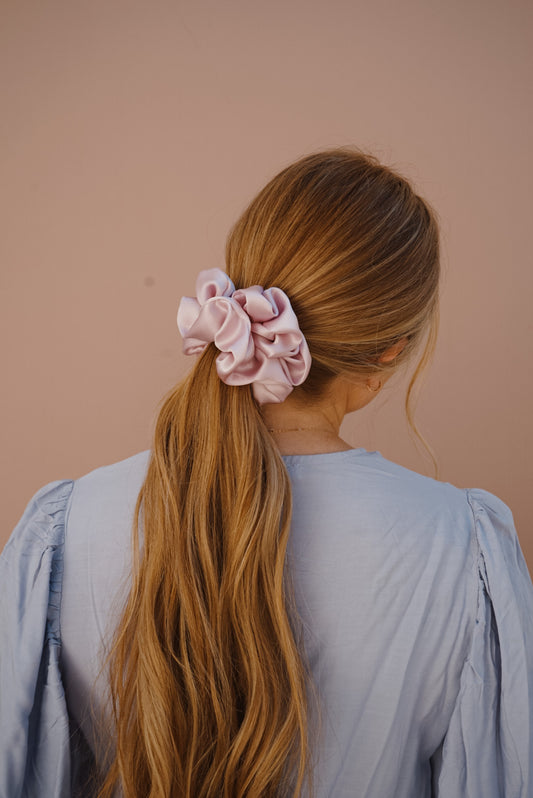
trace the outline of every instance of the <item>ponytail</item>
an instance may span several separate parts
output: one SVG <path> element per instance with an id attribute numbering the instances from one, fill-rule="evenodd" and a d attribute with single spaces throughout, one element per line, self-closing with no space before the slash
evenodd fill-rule
<path id="1" fill-rule="evenodd" d="M 216 348 L 210 344 L 187 378 L 164 398 L 157 422 L 148 472 L 137 502 L 135 534 L 139 531 L 139 512 L 143 518 L 144 554 L 137 557 L 133 585 L 112 654 L 110 674 L 116 727 L 116 758 L 98 798 L 108 797 L 119 780 L 126 798 L 176 796 L 207 798 L 298 795 L 308 775 L 306 672 L 291 624 L 295 619 L 284 567 L 291 515 L 291 489 L 285 466 L 262 420 L 248 385 L 237 389 L 220 381 L 215 368 Z"/>

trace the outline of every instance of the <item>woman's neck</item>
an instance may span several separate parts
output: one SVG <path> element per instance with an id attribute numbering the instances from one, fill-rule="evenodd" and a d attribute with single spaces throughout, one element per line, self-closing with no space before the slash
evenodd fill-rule
<path id="1" fill-rule="evenodd" d="M 298 404 L 290 400 L 278 405 L 269 405 L 263 408 L 263 418 L 282 455 L 303 454 L 317 454 L 348 450 L 352 448 L 347 442 L 340 438 L 339 429 L 344 414 L 330 403 L 319 404 L 315 403 Z"/>
<path id="2" fill-rule="evenodd" d="M 310 432 L 308 434 L 287 432 L 288 433 L 271 433 L 279 450 L 281 455 L 307 455 L 331 453 L 350 450 L 354 448 L 341 438 L 335 435 L 315 435 Z"/>

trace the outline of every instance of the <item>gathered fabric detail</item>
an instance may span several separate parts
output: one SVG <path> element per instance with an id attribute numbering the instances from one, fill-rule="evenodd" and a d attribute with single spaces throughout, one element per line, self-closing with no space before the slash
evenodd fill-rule
<path id="1" fill-rule="evenodd" d="M 4 549 L 0 561 L 0 583 L 2 587 L 0 602 L 0 687 L 2 709 L 0 716 L 0 750 L 6 754 L 0 757 L 0 796 L 48 796 L 52 798 L 67 798 L 71 793 L 70 733 L 68 715 L 59 664 L 60 652 L 60 613 L 62 586 L 65 519 L 74 484 L 74 480 L 60 480 L 45 485 L 33 496 Z"/>
<path id="2" fill-rule="evenodd" d="M 467 489 L 466 494 L 472 515 L 477 549 L 478 605 L 471 647 L 462 671 L 459 692 L 442 747 L 434 762 L 435 793 L 438 798 L 446 798 L 459 795 L 469 798 L 501 798 L 523 798 L 532 794 L 533 780 L 533 720 L 531 712 L 533 688 L 533 590 L 509 508 L 498 497 L 479 489 Z"/>

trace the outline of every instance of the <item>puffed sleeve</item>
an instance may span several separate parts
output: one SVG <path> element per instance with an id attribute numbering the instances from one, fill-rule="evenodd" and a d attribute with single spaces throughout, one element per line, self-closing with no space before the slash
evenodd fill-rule
<path id="1" fill-rule="evenodd" d="M 481 490 L 466 491 L 473 518 L 477 543 L 479 588 L 477 614 L 469 655 L 464 663 L 459 692 L 444 741 L 434 763 L 434 796 L 445 798 L 533 798 L 533 587 L 520 547 L 509 508 L 493 495 Z"/>
<path id="2" fill-rule="evenodd" d="M 68 717 L 59 669 L 59 616 L 62 576 L 65 517 L 74 482 L 70 480 L 60 480 L 45 485 L 31 499 L 0 557 L 0 798 L 32 797 L 65 798 L 71 794 L 71 773 Z"/>

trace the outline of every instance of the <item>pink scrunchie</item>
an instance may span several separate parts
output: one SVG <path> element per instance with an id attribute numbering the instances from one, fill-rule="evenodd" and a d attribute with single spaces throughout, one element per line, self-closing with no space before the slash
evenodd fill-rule
<path id="1" fill-rule="evenodd" d="M 189 355 L 199 354 L 212 341 L 222 353 L 216 359 L 217 372 L 221 380 L 230 385 L 252 384 L 253 396 L 259 404 L 283 402 L 293 388 L 306 380 L 312 362 L 309 349 L 287 295 L 280 288 L 274 287 L 265 290 L 259 285 L 237 290 L 228 275 L 218 268 L 200 271 L 196 283 L 196 297 L 181 297 L 177 315 L 177 324 L 183 339 L 183 352 Z"/>

